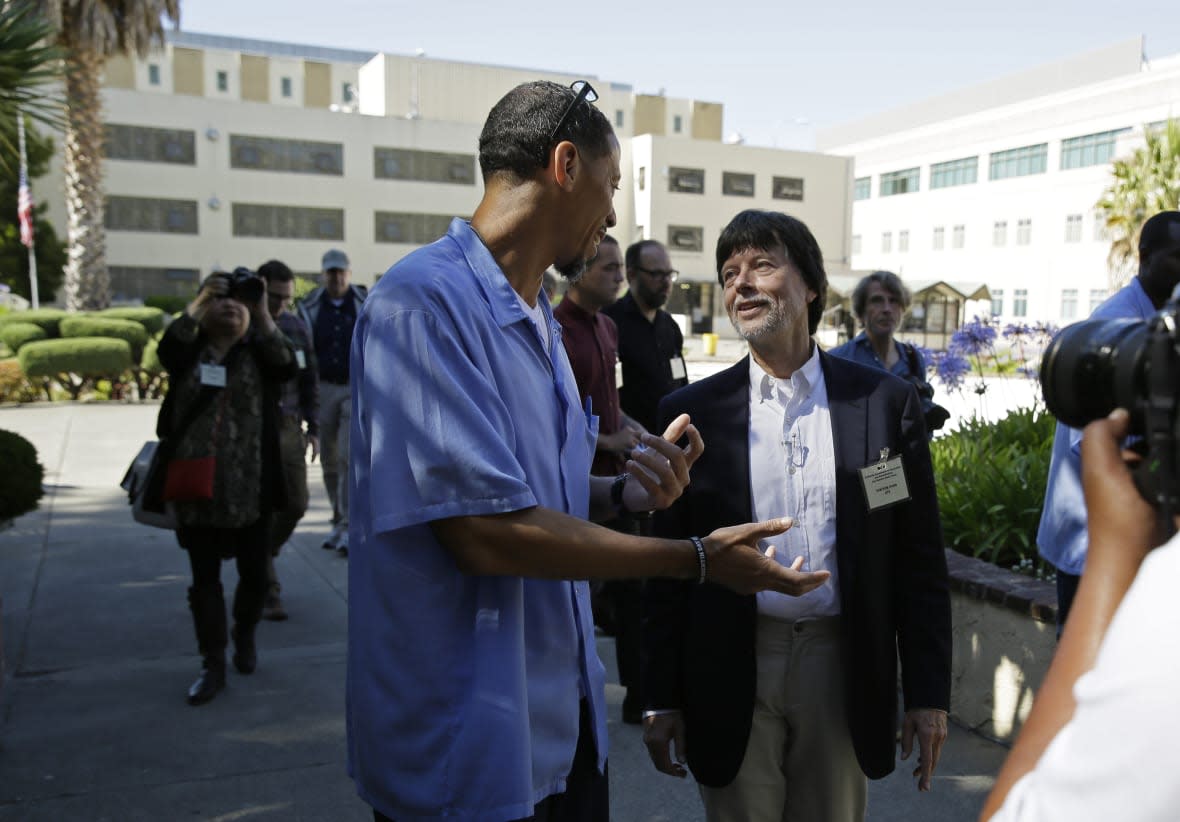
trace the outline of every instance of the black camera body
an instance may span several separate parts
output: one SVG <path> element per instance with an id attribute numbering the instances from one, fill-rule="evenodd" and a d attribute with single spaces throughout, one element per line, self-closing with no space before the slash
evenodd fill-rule
<path id="1" fill-rule="evenodd" d="M 237 267 L 232 273 L 225 275 L 229 281 L 229 296 L 240 302 L 254 304 L 263 296 L 265 289 L 265 284 L 261 276 L 246 267 Z"/>
<path id="2" fill-rule="evenodd" d="M 1078 429 L 1120 407 L 1130 413 L 1131 447 L 1141 452 L 1144 458 L 1132 472 L 1141 495 L 1160 511 L 1161 518 L 1170 523 L 1171 515 L 1180 509 L 1180 321 L 1180 288 L 1168 303 L 1149 320 L 1113 319 L 1083 321 L 1064 328 L 1052 341 L 1041 359 L 1040 378 L 1047 408 L 1061 423 Z"/>

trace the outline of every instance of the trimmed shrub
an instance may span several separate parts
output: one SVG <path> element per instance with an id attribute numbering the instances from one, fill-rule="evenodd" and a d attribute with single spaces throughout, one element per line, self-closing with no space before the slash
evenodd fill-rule
<path id="1" fill-rule="evenodd" d="M 24 403 L 36 401 L 39 397 L 38 391 L 26 378 L 16 358 L 10 358 L 0 359 L 0 402 L 13 402 Z"/>
<path id="2" fill-rule="evenodd" d="M 140 323 L 132 320 L 102 317 L 92 314 L 71 315 L 60 322 L 61 338 L 89 338 L 106 337 L 125 340 L 131 347 L 133 360 L 137 361 L 148 339 L 148 333 Z"/>
<path id="3" fill-rule="evenodd" d="M 1026 567 L 1038 561 L 1035 540 L 1044 497 L 1056 420 L 1042 408 L 1013 410 L 1006 418 L 990 424 L 977 418 L 964 422 L 957 431 L 934 440 L 931 445 L 944 538 L 948 547 L 1004 567 Z"/>
<path id="4" fill-rule="evenodd" d="M 69 316 L 67 312 L 58 309 L 46 308 L 22 311 L 14 311 L 0 316 L 0 328 L 14 322 L 29 323 L 39 326 L 46 332 L 47 337 L 52 338 L 60 336 L 59 327 L 61 320 Z"/>
<path id="5" fill-rule="evenodd" d="M 147 296 L 144 300 L 145 307 L 150 307 L 159 309 L 168 315 L 173 315 L 184 310 L 192 298 L 179 296 L 167 295 Z"/>
<path id="6" fill-rule="evenodd" d="M 139 323 L 144 329 L 148 337 L 164 330 L 166 314 L 158 307 L 144 307 L 130 307 L 110 308 L 94 313 L 95 317 L 129 320 Z"/>
<path id="7" fill-rule="evenodd" d="M 42 484 L 44 470 L 37 458 L 36 449 L 30 442 L 14 432 L 0 429 L 0 464 L 4 465 L 4 470 L 0 472 L 0 521 L 11 519 L 35 509 L 43 493 Z"/>
<path id="8" fill-rule="evenodd" d="M 80 337 L 65 339 L 49 339 L 26 344 L 18 354 L 18 361 L 26 376 L 57 379 L 67 389 L 75 401 L 89 380 L 100 378 L 117 379 L 133 365 L 131 346 L 126 340 L 106 337 Z M 141 332 L 143 327 L 133 324 Z"/>
<path id="9" fill-rule="evenodd" d="M 32 323 L 12 322 L 0 327 L 0 337 L 9 349 L 15 353 L 26 343 L 47 338 L 47 332 L 41 327 Z"/>

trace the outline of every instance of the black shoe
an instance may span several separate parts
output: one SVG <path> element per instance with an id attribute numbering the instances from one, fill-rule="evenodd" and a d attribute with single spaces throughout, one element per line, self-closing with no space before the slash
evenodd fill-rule
<path id="1" fill-rule="evenodd" d="M 220 665 L 210 664 L 210 660 L 206 660 L 198 678 L 190 687 L 187 694 L 188 704 L 195 706 L 209 702 L 215 697 L 217 693 L 225 687 L 225 673 L 224 660 L 222 659 Z"/>
<path id="2" fill-rule="evenodd" d="M 279 596 L 271 593 L 268 597 L 264 606 L 263 614 L 263 618 L 270 621 L 284 621 L 288 619 L 288 615 Z"/>
<path id="3" fill-rule="evenodd" d="M 244 675 L 252 674 L 256 670 L 257 658 L 253 628 L 243 632 L 236 624 L 231 632 L 235 648 L 232 658 L 234 666 L 238 672 Z"/>

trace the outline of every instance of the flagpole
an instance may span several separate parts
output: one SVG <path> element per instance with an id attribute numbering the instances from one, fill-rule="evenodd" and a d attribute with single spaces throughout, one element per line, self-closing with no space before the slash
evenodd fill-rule
<path id="1" fill-rule="evenodd" d="M 35 251 L 35 243 L 30 242 L 27 246 L 28 250 L 31 306 L 34 310 L 39 308 L 39 296 L 37 270 Z M 21 179 L 27 181 L 27 159 L 24 122 L 24 118 L 18 108 L 17 113 Z M 29 215 L 30 222 L 34 219 L 32 214 Z"/>

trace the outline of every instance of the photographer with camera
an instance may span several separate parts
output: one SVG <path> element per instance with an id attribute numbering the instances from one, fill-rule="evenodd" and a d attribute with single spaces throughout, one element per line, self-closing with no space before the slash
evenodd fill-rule
<path id="1" fill-rule="evenodd" d="M 852 311 L 864 329 L 854 338 L 828 352 L 832 355 L 888 371 L 914 385 L 918 393 L 929 438 L 944 425 L 950 415 L 946 409 L 933 402 L 934 389 L 926 378 L 927 368 L 923 356 L 913 344 L 897 341 L 894 337 L 911 302 L 911 293 L 898 276 L 890 271 L 877 270 L 861 279 L 852 293 Z"/>
<path id="2" fill-rule="evenodd" d="M 1056 429 L 1043 509 L 1036 540 L 1040 555 L 1057 569 L 1057 628 L 1059 638 L 1071 607 L 1086 560 L 1086 512 L 1083 504 L 1080 465 L 1082 432 L 1059 421 Z M 1092 313 L 1091 319 L 1109 319 L 1124 318 L 1141 321 L 1147 320 L 1163 306 L 1180 280 L 1180 211 L 1164 211 L 1153 216 L 1142 226 L 1139 242 L 1139 273 L 1131 282 L 1108 299 Z"/>
<path id="3" fill-rule="evenodd" d="M 268 312 L 266 281 L 248 269 L 238 268 L 231 274 L 216 272 L 205 280 L 196 297 L 168 327 L 158 346 L 159 359 L 169 374 L 169 388 L 158 418 L 157 433 L 170 458 L 160 498 L 175 505 L 178 544 L 188 552 L 193 577 L 187 596 L 203 661 L 201 674 L 188 691 L 188 702 L 194 706 L 209 701 L 225 686 L 227 619 L 219 568 L 223 559 L 235 558 L 240 579 L 233 600 L 233 663 L 241 674 L 251 674 L 257 665 L 254 635 L 268 589 L 267 570 L 268 534 L 271 511 L 284 508 L 285 496 L 278 437 L 279 387 L 298 373 L 294 351 Z"/>
<path id="4" fill-rule="evenodd" d="M 1159 514 L 1140 494 L 1119 452 L 1119 443 L 1129 432 L 1129 414 L 1120 409 L 1086 427 L 1082 445 L 1082 480 L 1089 517 L 1088 556 L 1071 617 L 1032 710 L 984 808 L 982 820 L 1066 820 L 1076 822 L 1119 820 L 1123 822 L 1174 819 L 1180 804 L 1180 780 L 1176 779 L 1174 749 L 1180 734 L 1180 713 L 1176 709 L 1176 694 L 1180 684 L 1180 657 L 1175 640 L 1180 631 L 1180 611 L 1174 602 L 1180 579 L 1180 535 L 1153 551 L 1164 539 Z"/>

